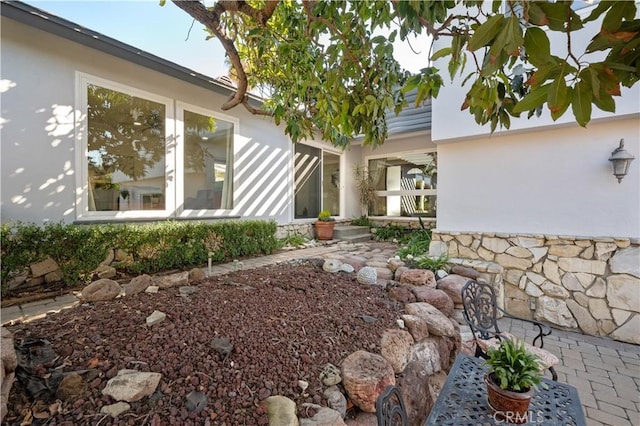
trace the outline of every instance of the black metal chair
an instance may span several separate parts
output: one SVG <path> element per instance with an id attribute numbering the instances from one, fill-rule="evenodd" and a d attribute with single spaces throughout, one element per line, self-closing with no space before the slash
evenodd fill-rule
<path id="1" fill-rule="evenodd" d="M 399 388 L 389 384 L 378 397 L 376 401 L 376 414 L 378 426 L 408 426 L 408 422 L 407 415 L 403 399 Z"/>
<path id="2" fill-rule="evenodd" d="M 461 290 L 463 309 L 463 316 L 473 333 L 476 344 L 475 356 L 487 359 L 487 352 L 490 347 L 499 347 L 501 339 L 506 338 L 521 340 L 509 333 L 500 330 L 497 321 L 499 311 L 505 317 L 530 323 L 537 327 L 539 332 L 531 344 L 525 343 L 526 348 L 539 357 L 542 369 L 549 369 L 554 381 L 558 379 L 554 366 L 560 361 L 555 355 L 548 351 L 543 349 L 544 343 L 544 337 L 551 334 L 551 328 L 540 322 L 519 317 L 511 314 L 497 306 L 495 292 L 490 285 L 469 280 Z"/>

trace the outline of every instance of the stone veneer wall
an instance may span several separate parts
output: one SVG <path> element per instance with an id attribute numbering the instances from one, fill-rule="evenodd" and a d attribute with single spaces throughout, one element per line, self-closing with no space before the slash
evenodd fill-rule
<path id="1" fill-rule="evenodd" d="M 599 238 L 545 235 L 451 232 L 434 230 L 429 255 L 436 256 L 445 253 L 456 262 L 473 268 L 475 264 L 495 263 L 503 267 L 503 287 L 497 285 L 498 297 L 504 297 L 504 305 L 509 312 L 527 318 L 534 318 L 568 329 L 581 329 L 585 334 L 607 336 L 622 341 L 640 344 L 640 250 L 640 241 L 626 238 Z"/>

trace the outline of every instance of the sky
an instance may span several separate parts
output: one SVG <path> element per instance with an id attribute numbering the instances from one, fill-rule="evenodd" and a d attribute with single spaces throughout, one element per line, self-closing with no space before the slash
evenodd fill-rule
<path id="1" fill-rule="evenodd" d="M 185 12 L 168 0 L 164 6 L 160 6 L 159 0 L 117 0 L 113 1 L 93 0 L 23 0 L 27 3 L 65 19 L 181 65 L 211 77 L 219 77 L 227 74 L 228 70 L 224 60 L 224 50 L 217 39 L 206 40 L 207 34 L 201 24 L 195 21 Z M 406 43 L 395 45 L 396 57 L 405 68 L 413 72 L 427 66 L 427 44 L 423 39 L 412 43 L 414 49 L 422 53 L 418 58 Z"/>

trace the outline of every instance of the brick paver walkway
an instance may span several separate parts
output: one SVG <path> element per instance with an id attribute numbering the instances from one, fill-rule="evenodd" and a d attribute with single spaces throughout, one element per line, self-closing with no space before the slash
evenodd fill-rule
<path id="1" fill-rule="evenodd" d="M 610 425 L 615 426 L 640 426 L 640 346 L 614 341 L 610 339 L 583 335 L 579 333 L 554 329 L 551 335 L 545 338 L 545 349 L 552 351 L 560 358 L 560 364 L 556 367 L 559 381 L 568 383 L 577 388 L 585 413 L 588 426 Z M 211 275 L 225 274 L 239 268 L 248 269 L 294 259 L 319 257 L 341 250 L 344 246 L 336 244 L 286 252 L 225 264 L 212 266 Z M 63 309 L 77 306 L 80 302 L 71 294 L 50 299 L 1 309 L 0 324 L 9 324 L 15 321 L 32 320 Z M 537 332 L 522 322 L 502 319 L 500 325 L 502 329 L 509 330 L 516 335 L 527 337 L 530 342 Z"/>

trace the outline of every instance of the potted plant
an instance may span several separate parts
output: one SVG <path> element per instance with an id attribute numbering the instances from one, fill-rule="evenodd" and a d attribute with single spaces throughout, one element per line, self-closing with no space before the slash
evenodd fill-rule
<path id="1" fill-rule="evenodd" d="M 314 223 L 316 234 L 318 240 L 333 240 L 333 235 L 335 223 L 335 219 L 331 215 L 331 213 L 327 210 L 322 210 L 318 216 L 318 220 Z"/>
<path id="2" fill-rule="evenodd" d="M 534 391 L 541 382 L 542 376 L 538 357 L 526 349 L 523 341 L 516 342 L 510 339 L 503 338 L 498 348 L 492 348 L 488 350 L 485 364 L 489 366 L 489 370 L 484 377 L 488 392 L 488 403 L 495 416 L 513 423 L 523 423 L 527 421 L 529 404 Z"/>

